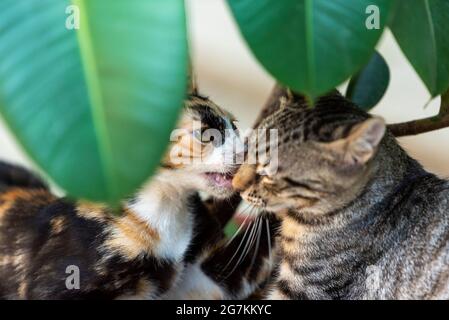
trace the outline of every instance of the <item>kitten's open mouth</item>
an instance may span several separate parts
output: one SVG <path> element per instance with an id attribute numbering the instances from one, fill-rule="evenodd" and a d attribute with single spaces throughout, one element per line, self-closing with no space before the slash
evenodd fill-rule
<path id="1" fill-rule="evenodd" d="M 232 180 L 234 176 L 234 173 L 224 173 L 212 172 L 208 172 L 206 173 L 205 174 L 206 178 L 213 184 L 219 187 L 224 188 L 231 189 L 232 187 Z"/>

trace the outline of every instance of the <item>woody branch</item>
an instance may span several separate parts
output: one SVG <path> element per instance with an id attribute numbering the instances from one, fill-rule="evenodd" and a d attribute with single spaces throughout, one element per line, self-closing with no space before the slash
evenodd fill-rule
<path id="1" fill-rule="evenodd" d="M 416 135 L 424 133 L 449 127 L 449 89 L 441 97 L 440 109 L 438 115 L 427 118 L 405 122 L 404 123 L 392 124 L 388 126 L 391 132 L 397 137 Z"/>

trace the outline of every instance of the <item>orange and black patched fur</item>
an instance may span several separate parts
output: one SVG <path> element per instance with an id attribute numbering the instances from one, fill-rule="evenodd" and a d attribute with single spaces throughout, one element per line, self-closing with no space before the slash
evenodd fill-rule
<path id="1" fill-rule="evenodd" d="M 5 163 L 0 163 L 0 299 L 169 299 L 217 299 L 246 298 L 263 282 L 270 271 L 268 239 L 261 239 L 255 254 L 249 255 L 223 277 L 223 268 L 235 252 L 235 244 L 240 242 L 241 234 L 229 245 L 222 230 L 237 208 L 225 204 L 234 196 L 230 181 L 237 165 L 224 160 L 230 153 L 234 155 L 241 142 L 231 117 L 206 97 L 194 94 L 188 97 L 179 125 L 158 171 L 132 198 L 122 202 L 121 215 L 114 215 L 106 205 L 55 197 L 41 180 L 26 170 Z M 74 270 L 79 270 L 79 286 L 67 286 L 67 280 Z M 205 202 L 199 196 L 200 190 L 212 196 L 214 200 Z"/>

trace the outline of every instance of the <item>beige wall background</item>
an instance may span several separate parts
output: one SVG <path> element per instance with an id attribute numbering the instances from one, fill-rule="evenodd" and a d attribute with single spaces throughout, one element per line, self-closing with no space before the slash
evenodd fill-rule
<path id="1" fill-rule="evenodd" d="M 191 44 L 191 48 L 200 88 L 203 93 L 208 95 L 219 104 L 234 113 L 239 120 L 241 129 L 250 127 L 274 84 L 274 80 L 258 63 L 247 48 L 238 31 L 224 0 L 187 0 Z M 374 114 L 381 115 L 390 123 L 415 119 L 435 115 L 438 111 L 438 98 L 433 101 L 424 108 L 430 97 L 421 81 L 403 55 L 389 31 L 386 31 L 377 48 L 386 59 L 390 67 L 391 79 L 389 89 L 380 104 L 373 110 Z M 409 153 L 423 163 L 427 169 L 442 176 L 449 176 L 449 128 L 415 137 L 402 138 L 400 142 Z M 0 119 L 0 159 L 31 166 L 30 162 Z M 340 88 L 345 88 L 344 83 Z"/>

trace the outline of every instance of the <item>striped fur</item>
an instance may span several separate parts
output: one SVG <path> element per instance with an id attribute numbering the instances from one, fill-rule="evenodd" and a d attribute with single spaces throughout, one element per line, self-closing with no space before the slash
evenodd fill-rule
<path id="1" fill-rule="evenodd" d="M 276 279 L 271 287 L 270 299 L 449 299 L 449 183 L 425 171 L 418 162 L 408 156 L 386 129 L 382 120 L 368 115 L 343 98 L 339 93 L 334 92 L 318 100 L 312 109 L 303 102 L 288 102 L 279 110 L 265 119 L 260 128 L 279 128 L 279 170 L 271 175 L 262 164 L 242 166 L 234 179 L 234 186 L 242 191 L 243 199 L 274 213 L 282 220 L 278 245 L 280 260 Z"/>

